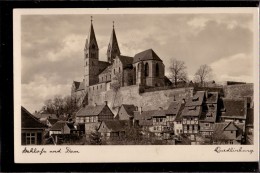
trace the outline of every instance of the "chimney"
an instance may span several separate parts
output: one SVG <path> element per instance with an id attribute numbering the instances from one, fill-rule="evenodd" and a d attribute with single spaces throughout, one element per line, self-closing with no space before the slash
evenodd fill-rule
<path id="1" fill-rule="evenodd" d="M 183 105 L 184 104 L 186 103 L 186 102 L 184 98 L 182 100 Z"/>
<path id="2" fill-rule="evenodd" d="M 105 105 L 107 105 L 107 101 L 105 101 Z"/>

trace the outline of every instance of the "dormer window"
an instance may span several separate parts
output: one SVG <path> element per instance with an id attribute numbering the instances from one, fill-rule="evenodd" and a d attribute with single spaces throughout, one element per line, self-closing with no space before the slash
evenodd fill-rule
<path id="1" fill-rule="evenodd" d="M 197 98 L 193 98 L 192 101 L 198 101 L 199 99 L 199 97 L 195 97 Z"/>

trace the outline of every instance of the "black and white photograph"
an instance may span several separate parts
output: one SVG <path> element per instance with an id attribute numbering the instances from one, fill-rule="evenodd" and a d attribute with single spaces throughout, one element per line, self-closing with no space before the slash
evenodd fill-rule
<path id="1" fill-rule="evenodd" d="M 183 150 L 179 152 L 192 156 L 192 152 L 205 153 L 210 151 L 217 156 L 209 156 L 209 161 L 221 155 L 229 160 L 236 159 L 234 155 L 248 155 L 244 159 L 250 158 L 257 159 L 259 128 L 258 97 L 259 80 L 258 75 L 259 57 L 257 43 L 258 34 L 256 9 L 192 9 L 170 9 L 144 9 L 99 9 L 47 10 L 17 10 L 14 24 L 18 26 L 14 32 L 15 50 L 19 50 L 14 54 L 19 57 L 14 66 L 19 86 L 14 97 L 19 97 L 16 105 L 17 111 L 15 118 L 17 125 L 15 140 L 19 147 L 16 151 L 29 159 L 31 153 L 40 153 L 39 156 L 49 152 L 52 158 L 56 152 L 73 153 L 72 159 L 85 152 L 81 150 L 103 149 L 120 150 L 130 149 L 149 153 L 147 157 L 154 152 L 158 157 L 151 160 L 162 158 L 168 151 Z M 160 147 L 164 148 L 160 156 Z M 181 154 L 180 158 L 185 158 L 185 154 Z M 147 151 L 141 150 L 147 147 Z"/>

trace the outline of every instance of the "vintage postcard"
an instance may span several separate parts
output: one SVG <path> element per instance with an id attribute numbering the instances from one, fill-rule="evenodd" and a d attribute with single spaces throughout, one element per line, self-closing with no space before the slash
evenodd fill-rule
<path id="1" fill-rule="evenodd" d="M 14 85 L 15 163 L 23 163 L 132 162 L 170 162 L 257 161 L 259 157 L 259 42 L 259 17 L 257 8 L 121 8 L 117 9 L 15 9 L 13 17 L 14 53 Z"/>

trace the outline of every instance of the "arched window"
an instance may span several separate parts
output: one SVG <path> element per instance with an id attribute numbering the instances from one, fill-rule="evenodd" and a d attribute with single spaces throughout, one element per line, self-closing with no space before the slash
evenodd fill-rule
<path id="1" fill-rule="evenodd" d="M 145 77 L 149 76 L 149 66 L 147 62 L 145 65 Z"/>
<path id="2" fill-rule="evenodd" d="M 159 65 L 160 64 L 156 63 L 156 74 L 155 72 L 157 78 L 159 75 Z"/>

